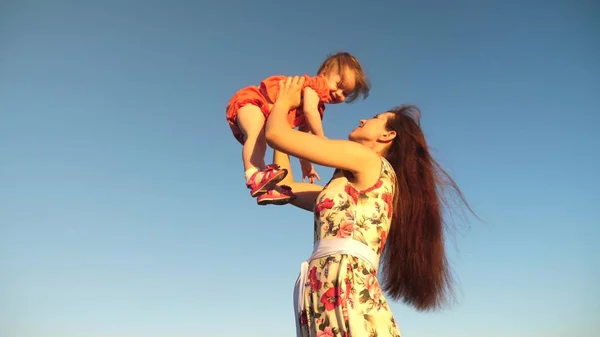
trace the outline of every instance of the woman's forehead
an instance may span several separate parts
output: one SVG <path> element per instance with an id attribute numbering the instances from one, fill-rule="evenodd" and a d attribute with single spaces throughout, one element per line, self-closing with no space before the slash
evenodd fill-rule
<path id="1" fill-rule="evenodd" d="M 389 118 L 391 113 L 389 112 L 382 112 L 384 113 L 380 113 L 372 117 L 375 119 L 385 119 Z"/>

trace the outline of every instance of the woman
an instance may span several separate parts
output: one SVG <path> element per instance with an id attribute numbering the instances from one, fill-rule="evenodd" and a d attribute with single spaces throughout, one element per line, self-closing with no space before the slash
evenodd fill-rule
<path id="1" fill-rule="evenodd" d="M 350 134 L 347 140 L 331 140 L 293 130 L 286 121 L 286 112 L 299 105 L 303 78 L 293 77 L 281 83 L 279 94 L 266 125 L 266 140 L 275 151 L 275 163 L 290 170 L 288 154 L 321 165 L 336 168 L 334 175 L 325 187 L 306 183 L 295 183 L 290 175 L 282 183 L 287 184 L 297 196 L 292 204 L 310 211 L 315 210 L 315 244 L 312 256 L 302 264 L 301 273 L 296 285 L 295 301 L 297 336 L 338 336 L 401 336 L 382 290 L 394 300 L 401 300 L 419 310 L 435 309 L 443 304 L 450 289 L 450 276 L 444 248 L 440 187 L 447 182 L 465 201 L 455 183 L 438 165 L 430 155 L 419 122 L 419 110 L 413 106 L 403 106 L 362 121 Z M 377 279 L 381 256 L 381 288 Z"/>

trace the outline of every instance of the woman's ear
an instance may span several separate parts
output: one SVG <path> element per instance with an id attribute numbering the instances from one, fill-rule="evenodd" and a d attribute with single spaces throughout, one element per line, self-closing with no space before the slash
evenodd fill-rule
<path id="1" fill-rule="evenodd" d="M 397 134 L 395 131 L 391 130 L 387 130 L 379 137 L 381 141 L 388 142 L 394 140 Z"/>

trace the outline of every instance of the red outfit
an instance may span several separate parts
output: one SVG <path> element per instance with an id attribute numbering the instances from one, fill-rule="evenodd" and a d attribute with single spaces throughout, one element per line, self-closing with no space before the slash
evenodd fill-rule
<path id="1" fill-rule="evenodd" d="M 260 83 L 260 86 L 248 86 L 236 92 L 228 103 L 226 110 L 226 118 L 234 136 L 241 144 L 244 144 L 244 136 L 237 123 L 237 115 L 240 108 L 247 104 L 253 104 L 260 108 L 265 117 L 268 118 L 270 111 L 269 105 L 276 101 L 279 88 L 279 81 L 288 78 L 285 76 L 276 75 L 267 78 Z M 324 104 L 331 102 L 330 90 L 323 75 L 311 77 L 304 74 L 305 82 L 303 88 L 309 87 L 316 91 L 320 100 L 318 107 L 319 113 L 322 119 L 325 108 Z M 292 128 L 307 125 L 302 107 L 298 107 L 289 111 L 288 116 L 288 122 Z"/>

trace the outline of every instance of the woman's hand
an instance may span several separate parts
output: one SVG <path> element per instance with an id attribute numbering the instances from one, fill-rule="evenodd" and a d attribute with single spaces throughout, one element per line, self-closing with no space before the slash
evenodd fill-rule
<path id="1" fill-rule="evenodd" d="M 277 98 L 274 104 L 285 106 L 288 110 L 293 109 L 297 107 L 301 104 L 301 93 L 305 80 L 304 76 L 295 76 L 293 77 L 289 77 L 284 81 L 279 81 L 279 89 Z"/>

